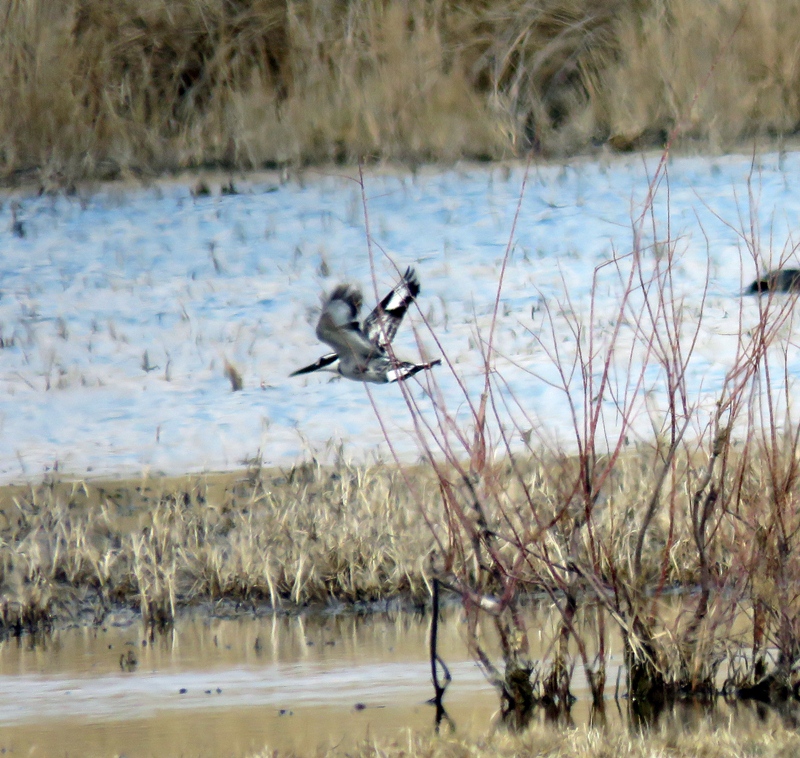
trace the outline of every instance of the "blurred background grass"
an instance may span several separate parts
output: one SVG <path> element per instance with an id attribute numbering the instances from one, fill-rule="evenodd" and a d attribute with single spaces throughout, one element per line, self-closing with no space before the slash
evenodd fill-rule
<path id="1" fill-rule="evenodd" d="M 570 155 L 607 145 L 616 151 L 662 146 L 670 130 L 681 124 L 681 141 L 699 141 L 705 150 L 722 150 L 755 137 L 793 136 L 800 123 L 800 0 L 359 0 L 117 0 L 0 0 L 0 180 L 7 184 L 28 180 L 57 185 L 80 179 L 152 174 L 189 167 L 251 169 L 363 160 L 416 162 L 509 158 L 533 151 L 546 156 Z"/>

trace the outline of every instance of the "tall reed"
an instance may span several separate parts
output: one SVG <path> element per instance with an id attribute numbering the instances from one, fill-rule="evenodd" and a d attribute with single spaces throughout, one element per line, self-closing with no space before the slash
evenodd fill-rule
<path id="1" fill-rule="evenodd" d="M 620 151 L 661 145 L 679 122 L 684 143 L 700 140 L 712 149 L 724 149 L 755 136 L 791 138 L 800 122 L 800 91 L 797 80 L 800 1 L 672 0 L 503 0 L 499 2 L 435 0 L 313 0 L 301 3 L 288 0 L 150 0 L 104 3 L 99 0 L 6 0 L 0 6 L 0 177 L 4 182 L 35 181 L 45 190 L 67 188 L 82 178 L 136 177 L 183 168 L 213 166 L 234 170 L 356 160 L 443 161 L 521 157 L 531 150 L 546 155 L 566 155 L 607 145 Z M 697 99 L 695 95 L 713 60 L 718 70 Z"/>

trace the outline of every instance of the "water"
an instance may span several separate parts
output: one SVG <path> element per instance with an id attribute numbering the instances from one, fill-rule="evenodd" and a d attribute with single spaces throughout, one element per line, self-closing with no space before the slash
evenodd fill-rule
<path id="1" fill-rule="evenodd" d="M 180 619 L 174 630 L 150 641 L 139 622 L 59 630 L 44 638 L 25 637 L 0 641 L 0 755 L 55 756 L 251 756 L 271 749 L 311 755 L 321 751 L 343 754 L 362 739 L 403 739 L 406 730 L 432 731 L 435 710 L 425 702 L 433 695 L 428 657 L 429 618 L 408 614 L 358 616 L 347 614 L 220 619 L 205 615 Z M 439 651 L 454 676 L 444 701 L 460 735 L 483 736 L 496 724 L 498 698 L 470 657 L 463 639 L 462 611 L 450 607 L 439 627 Z M 661 727 L 692 729 L 703 723 L 722 728 L 762 729 L 775 718 L 796 729 L 800 714 L 793 705 L 777 711 L 753 704 L 718 702 L 712 710 L 699 704 L 678 704 L 661 716 Z M 621 661 L 619 636 L 610 634 L 605 719 L 591 721 L 612 728 L 641 729 L 626 716 L 625 702 L 613 700 Z M 540 607 L 527 618 L 533 659 L 549 659 L 558 616 Z M 587 724 L 592 718 L 586 681 L 577 667 L 571 687 L 578 700 L 561 724 Z M 541 722 L 547 715 L 539 708 L 534 719 Z"/>
<path id="2" fill-rule="evenodd" d="M 309 753 L 320 747 L 343 749 L 362 738 L 400 735 L 406 728 L 431 729 L 435 710 L 424 702 L 433 695 L 427 652 L 428 618 L 382 615 L 359 618 L 351 616 L 246 618 L 233 620 L 193 618 L 180 621 L 173 632 L 148 642 L 141 626 L 64 629 L 35 644 L 31 637 L 0 642 L 0 751 L 33 756 L 68 755 L 150 755 L 244 756 L 269 748 Z M 454 611 L 440 628 L 440 650 L 454 677 L 445 702 L 460 731 L 485 733 L 498 706 L 497 696 L 469 657 L 461 637 L 458 615 Z"/>

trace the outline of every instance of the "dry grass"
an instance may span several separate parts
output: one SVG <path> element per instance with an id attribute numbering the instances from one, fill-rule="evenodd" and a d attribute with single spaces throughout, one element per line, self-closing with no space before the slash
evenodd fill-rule
<path id="1" fill-rule="evenodd" d="M 311 604 L 366 602 L 402 597 L 413 602 L 426 602 L 435 541 L 452 539 L 443 514 L 436 475 L 427 467 L 400 468 L 379 464 L 360 468 L 342 463 L 326 468 L 311 463 L 283 472 L 256 470 L 229 474 L 103 482 L 47 482 L 32 486 L 11 486 L 0 489 L 0 632 L 26 631 L 71 618 L 95 623 L 120 604 L 140 609 L 155 624 L 169 623 L 181 606 L 220 600 L 290 609 Z M 581 509 L 577 501 L 564 512 L 565 493 L 579 470 L 575 457 L 544 457 L 496 465 L 484 474 L 494 482 L 505 516 L 494 516 L 488 526 L 503 535 L 510 512 L 526 520 L 522 486 L 534 491 L 538 518 L 553 523 L 543 538 L 550 551 L 559 554 Z M 624 573 L 620 580 L 633 581 L 632 555 L 644 498 L 653 486 L 652 450 L 643 447 L 620 456 L 599 497 L 605 502 L 593 518 L 594 538 L 606 547 L 608 564 L 598 570 Z M 660 512 L 651 525 L 642 563 L 647 585 L 695 586 L 699 580 L 698 556 L 693 544 L 686 478 L 693 465 L 680 455 L 675 462 L 673 509 Z M 752 539 L 742 514 L 717 530 L 713 559 L 723 575 L 744 560 L 742 539 Z M 747 513 L 769 513 L 771 496 L 763 468 L 752 466 L 747 472 Z M 518 568 L 522 586 L 534 592 L 555 587 L 547 561 L 532 558 Z M 471 575 L 467 553 L 451 567 L 455 573 Z M 591 548 L 584 543 L 575 559 L 587 563 Z M 510 541 L 500 551 L 512 558 L 516 549 Z M 765 576 L 762 592 L 772 585 Z"/>
<path id="2" fill-rule="evenodd" d="M 716 729 L 704 722 L 685 732 L 681 727 L 646 732 L 642 735 L 631 734 L 620 728 L 579 728 L 530 727 L 521 737 L 499 732 L 482 739 L 425 736 L 411 733 L 407 737 L 394 740 L 369 740 L 348 751 L 348 755 L 358 758 L 390 758 L 394 756 L 425 756 L 429 758 L 495 758 L 537 757 L 542 758 L 659 758 L 667 755 L 671 758 L 742 758 L 765 756 L 773 758 L 788 758 L 797 754 L 800 749 L 800 737 L 795 730 L 782 725 L 773 717 L 768 725 L 748 718 L 746 727 L 733 721 L 730 726 Z M 271 750 L 257 754 L 262 757 L 281 755 Z"/>
<path id="3" fill-rule="evenodd" d="M 156 624 L 169 623 L 178 608 L 199 601 L 231 600 L 250 606 L 266 602 L 277 608 L 335 601 L 353 602 L 378 600 L 403 595 L 413 600 L 427 595 L 423 575 L 431 540 L 397 473 L 385 468 L 354 468 L 342 464 L 329 471 L 310 463 L 287 472 L 243 472 L 238 474 L 122 482 L 56 483 L 2 489 L 0 505 L 0 632 L 46 627 L 54 618 L 99 621 L 118 604 L 141 608 L 145 618 Z"/>
<path id="4" fill-rule="evenodd" d="M 800 694 L 800 496 L 800 427 L 793 415 L 792 329 L 798 296 L 759 298 L 756 324 L 746 325 L 744 299 L 740 303 L 738 343 L 722 384 L 714 390 L 713 406 L 692 388 L 692 358 L 705 316 L 706 280 L 700 306 L 690 308 L 675 286 L 674 268 L 680 256 L 668 224 L 662 240 L 654 208 L 669 156 L 666 149 L 650 183 L 651 194 L 632 224 L 633 249 L 600 264 L 593 275 L 588 308 L 574 310 L 566 282 L 563 300 L 548 307 L 541 326 L 530 332 L 555 374 L 532 367 L 529 378 L 562 392 L 569 405 L 573 458 L 557 454 L 555 445 L 495 367 L 494 338 L 507 260 L 513 248 L 519 205 L 498 277 L 495 313 L 479 344 L 485 358 L 482 390 L 467 389 L 446 353 L 443 362 L 463 391 L 458 399 L 470 412 L 459 419 L 438 387 L 439 375 L 428 375 L 424 407 L 409 391 L 404 393 L 423 456 L 436 472 L 447 525 L 447 536 L 437 539 L 435 577 L 459 595 L 464 605 L 470 651 L 500 696 L 503 721 L 521 727 L 529 722 L 534 704 L 568 709 L 573 670 L 581 666 L 596 704 L 603 702 L 607 679 L 609 628 L 623 636 L 627 691 L 632 707 L 651 709 L 671 696 L 712 698 L 722 691 L 780 703 Z M 544 591 L 561 618 L 561 630 L 551 640 L 551 653 L 542 661 L 531 658 L 530 630 L 520 610 L 521 597 L 531 587 Z M 599 276 L 608 267 L 616 281 L 615 313 L 600 316 L 596 309 Z M 762 269 L 766 253 L 754 224 L 739 229 L 741 253 Z M 660 601 L 674 587 L 690 589 L 676 618 Z M 498 641 L 484 642 L 480 619 L 491 622 Z M 789 240 L 780 256 L 783 262 L 797 254 L 797 246 Z M 595 612 L 593 626 L 578 622 L 580 610 Z M 533 464 L 515 455 L 521 437 Z M 747 185 L 751 211 L 757 208 L 751 178 Z M 506 450 L 506 460 L 497 462 L 496 450 Z M 743 612 L 748 622 L 736 628 Z"/>
<path id="5" fill-rule="evenodd" d="M 73 180 L 210 165 L 241 169 L 372 158 L 410 161 L 497 158 L 523 154 L 532 147 L 547 154 L 567 154 L 605 143 L 622 150 L 663 143 L 665 135 L 680 124 L 683 137 L 722 148 L 755 135 L 794 135 L 800 122 L 800 23 L 800 0 L 717 1 L 713 0 L 504 0 L 500 2 L 433 0 L 362 0 L 358 2 L 265 0 L 122 1 L 111 5 L 94 0 L 66 0 L 59 2 L 5 0 L 0 6 L 4 33 L 0 38 L 0 175 L 6 182 L 33 178 L 46 188 L 69 185 Z"/>

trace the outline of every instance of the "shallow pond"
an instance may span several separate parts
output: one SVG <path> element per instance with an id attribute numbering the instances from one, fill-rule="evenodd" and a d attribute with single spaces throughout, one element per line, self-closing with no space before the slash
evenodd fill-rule
<path id="1" fill-rule="evenodd" d="M 171 632 L 149 641 L 140 623 L 110 623 L 102 627 L 59 630 L 41 640 L 27 637 L 0 642 L 0 753 L 35 756 L 67 755 L 184 756 L 245 756 L 270 748 L 309 754 L 321 748 L 343 752 L 364 737 L 388 738 L 401 735 L 405 729 L 432 730 L 435 710 L 425 702 L 433 695 L 427 651 L 430 616 L 373 614 L 365 617 L 347 614 L 224 619 L 200 617 L 182 619 Z M 498 704 L 497 696 L 469 656 L 462 635 L 461 611 L 450 607 L 440 627 L 439 650 L 454 676 L 444 702 L 460 734 L 481 735 L 490 730 Z M 572 690 L 579 698 L 570 715 L 575 723 L 587 722 L 591 716 L 584 678 L 576 670 Z M 612 698 L 620 659 L 612 641 L 607 694 Z M 707 711 L 687 709 L 678 717 L 682 724 L 708 717 Z M 620 724 L 621 710 L 611 701 L 606 715 L 610 723 Z M 547 651 L 533 639 L 533 656 L 544 656 Z M 715 713 L 723 722 L 732 715 L 723 708 Z M 539 630 L 553 621 L 540 616 Z"/>
<path id="2" fill-rule="evenodd" d="M 285 617 L 181 620 L 173 632 L 149 642 L 140 624 L 61 630 L 35 643 L 31 637 L 0 642 L 0 750 L 24 755 L 209 755 L 244 756 L 267 747 L 309 752 L 320 746 L 345 746 L 365 736 L 392 735 L 407 727 L 431 728 L 435 710 L 424 702 L 433 695 L 427 653 L 428 618 L 403 615 Z M 497 706 L 496 696 L 470 658 L 461 639 L 457 612 L 440 629 L 440 649 L 455 679 L 446 696 L 447 708 L 461 730 L 486 729 Z"/>

